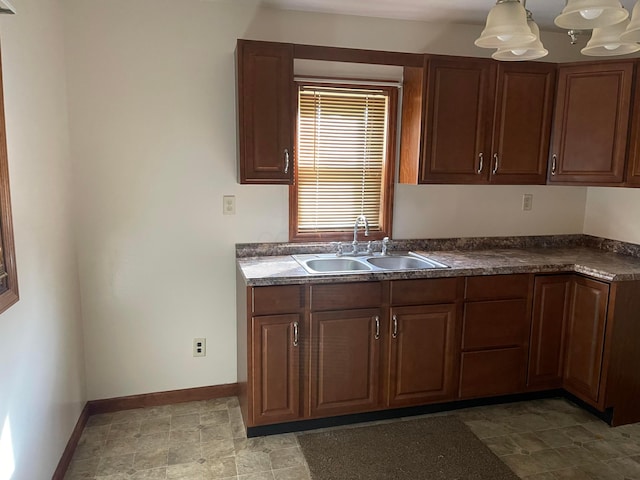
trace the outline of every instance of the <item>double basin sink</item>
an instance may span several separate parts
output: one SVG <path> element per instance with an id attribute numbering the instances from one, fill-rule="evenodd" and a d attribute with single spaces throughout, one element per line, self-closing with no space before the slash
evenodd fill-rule
<path id="1" fill-rule="evenodd" d="M 358 273 L 405 270 L 444 269 L 448 266 L 413 252 L 405 254 L 384 255 L 386 256 L 372 254 L 363 256 L 343 256 L 339 257 L 334 254 L 313 254 L 293 255 L 294 259 L 309 273 L 313 274 L 332 273 Z"/>

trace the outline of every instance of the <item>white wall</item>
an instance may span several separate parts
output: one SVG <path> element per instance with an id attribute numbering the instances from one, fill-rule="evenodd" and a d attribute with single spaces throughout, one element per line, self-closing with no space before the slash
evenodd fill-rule
<path id="1" fill-rule="evenodd" d="M 414 186 L 396 185 L 394 216 L 394 238 L 443 238 L 454 237 L 548 235 L 566 233 L 581 233 L 584 219 L 584 210 L 587 188 L 548 186 L 471 186 L 425 185 Z M 524 193 L 533 194 L 533 210 L 522 212 L 522 197 Z"/>
<path id="2" fill-rule="evenodd" d="M 587 197 L 584 230 L 585 234 L 617 240 L 640 244 L 640 189 L 624 188 L 603 188 L 589 187 Z"/>
<path id="3" fill-rule="evenodd" d="M 236 183 L 236 134 L 234 53 L 236 38 L 245 38 L 389 50 L 485 56 L 490 52 L 472 46 L 481 27 L 435 25 L 427 23 L 261 10 L 251 1 L 147 0 L 113 0 L 107 1 L 65 0 L 72 153 L 77 180 L 78 247 L 87 358 L 88 395 L 91 399 L 235 382 L 235 278 L 234 243 L 288 240 L 288 190 L 280 186 L 241 186 Z M 397 187 L 395 237 L 577 233 L 582 232 L 586 188 L 535 187 Z M 549 34 L 548 46 L 555 47 L 553 61 L 574 56 L 566 52 L 565 35 Z M 193 337 L 207 337 L 208 350 L 206 358 L 192 358 L 191 344 Z M 222 216 L 222 195 L 237 195 L 237 216 Z M 521 193 L 535 193 L 534 212 L 520 212 Z"/>
<path id="4" fill-rule="evenodd" d="M 0 316 L 0 430 L 8 419 L 11 427 L 10 440 L 0 441 L 0 465 L 6 469 L 12 458 L 16 468 L 11 480 L 50 479 L 86 399 L 79 293 L 72 225 L 71 170 L 69 150 L 61 7 L 57 0 L 14 0 L 19 15 L 0 17 L 10 179 L 13 207 L 20 301 Z"/>

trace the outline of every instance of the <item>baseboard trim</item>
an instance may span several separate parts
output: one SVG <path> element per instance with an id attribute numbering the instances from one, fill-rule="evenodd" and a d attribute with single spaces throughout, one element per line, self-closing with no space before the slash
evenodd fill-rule
<path id="1" fill-rule="evenodd" d="M 63 480 L 76 449 L 81 436 L 90 414 L 88 404 L 85 404 L 83 409 L 69 439 L 53 475 L 51 480 Z"/>
<path id="2" fill-rule="evenodd" d="M 239 391 L 238 383 L 229 384 L 168 391 L 151 393 L 97 400 L 92 400 L 87 403 L 88 407 L 89 415 L 114 412 L 124 410 L 164 405 L 194 401 L 198 401 L 232 396 L 236 396 Z"/>
<path id="3" fill-rule="evenodd" d="M 238 395 L 239 389 L 238 383 L 194 388 L 160 392 L 89 401 L 85 404 L 51 480 L 63 480 L 90 415 L 154 406 L 158 406 L 193 401 L 207 400 Z"/>

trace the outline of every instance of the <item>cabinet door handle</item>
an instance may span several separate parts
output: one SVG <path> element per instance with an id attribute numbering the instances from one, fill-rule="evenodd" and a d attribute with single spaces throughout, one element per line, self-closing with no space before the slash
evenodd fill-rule
<path id="1" fill-rule="evenodd" d="M 397 315 L 393 315 L 392 319 L 393 323 L 393 327 L 392 338 L 397 338 L 398 334 L 398 322 Z"/>
<path id="2" fill-rule="evenodd" d="M 380 318 L 379 316 L 375 316 L 374 318 L 375 324 L 375 338 L 377 341 L 380 337 Z"/>
<path id="3" fill-rule="evenodd" d="M 557 167 L 557 154 L 553 154 L 552 156 L 552 160 L 551 175 L 555 176 L 556 175 Z"/>
<path id="4" fill-rule="evenodd" d="M 288 149 L 285 149 L 284 152 L 284 159 L 285 163 L 284 168 L 284 173 L 287 174 L 288 174 L 290 162 L 289 152 Z"/>
<path id="5" fill-rule="evenodd" d="M 479 155 L 479 162 L 478 167 L 477 174 L 481 174 L 483 169 L 483 155 L 482 151 Z"/>
<path id="6" fill-rule="evenodd" d="M 296 347 L 299 345 L 299 326 L 298 322 L 294 322 L 293 325 L 293 346 Z"/>
<path id="7" fill-rule="evenodd" d="M 494 175 L 497 173 L 499 166 L 499 156 L 496 152 L 493 157 L 494 159 L 494 166 L 492 172 L 493 176 Z"/>

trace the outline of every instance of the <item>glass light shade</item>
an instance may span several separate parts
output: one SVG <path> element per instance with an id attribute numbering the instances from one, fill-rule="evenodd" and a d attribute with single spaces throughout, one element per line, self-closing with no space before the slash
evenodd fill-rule
<path id="1" fill-rule="evenodd" d="M 548 50 L 545 49 L 540 39 L 540 34 L 538 25 L 532 19 L 528 20 L 528 24 L 533 34 L 537 36 L 535 41 L 498 50 L 492 54 L 492 58 L 502 61 L 521 61 L 532 60 L 544 57 L 548 54 Z"/>
<path id="2" fill-rule="evenodd" d="M 590 29 L 607 27 L 623 21 L 627 19 L 629 15 L 628 11 L 624 9 L 619 0 L 568 0 L 567 4 L 560 15 L 555 20 L 555 24 L 559 27 L 567 29 Z"/>
<path id="3" fill-rule="evenodd" d="M 536 37 L 531 31 L 527 23 L 527 16 L 524 6 L 517 0 L 499 0 L 497 4 L 491 9 L 487 17 L 486 25 L 481 35 L 475 42 L 476 46 L 484 48 L 505 48 L 511 45 L 521 45 L 528 42 L 534 41 Z"/>
<path id="4" fill-rule="evenodd" d="M 633 43 L 640 42 L 640 0 L 635 4 L 635 5 L 632 11 L 631 20 L 624 33 L 620 37 L 624 42 Z"/>
<path id="5" fill-rule="evenodd" d="M 621 39 L 621 36 L 630 22 L 627 20 L 608 27 L 594 29 L 591 38 L 585 47 L 581 51 L 582 54 L 589 56 L 612 56 L 623 55 L 640 51 L 640 45 L 632 42 L 626 42 Z"/>

